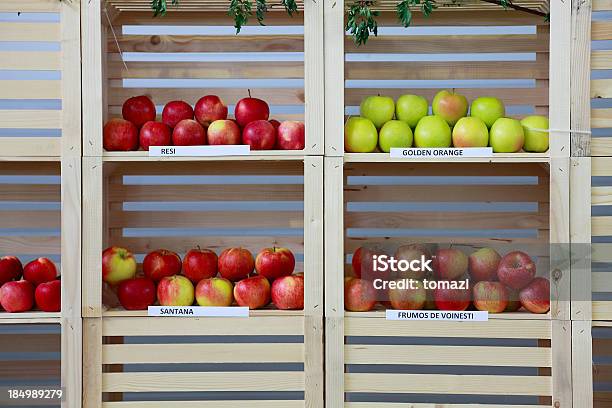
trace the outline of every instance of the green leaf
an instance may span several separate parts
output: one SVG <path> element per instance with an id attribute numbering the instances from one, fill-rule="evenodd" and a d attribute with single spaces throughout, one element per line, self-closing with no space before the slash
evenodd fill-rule
<path id="1" fill-rule="evenodd" d="M 298 13 L 298 8 L 297 4 L 295 0 L 281 0 L 281 2 L 285 9 L 288 14 L 292 17 L 294 13 Z"/>
<path id="2" fill-rule="evenodd" d="M 264 25 L 263 23 L 264 17 L 265 19 L 265 14 L 268 10 L 267 3 L 266 5 L 266 0 L 256 0 L 256 15 L 258 22 L 260 25 Z"/>
<path id="3" fill-rule="evenodd" d="M 252 4 L 251 0 L 230 0 L 230 6 L 228 11 L 228 15 L 232 17 L 234 21 L 234 26 L 236 29 L 236 34 L 240 33 L 242 27 L 247 24 L 249 19 L 252 15 Z M 259 14 L 257 17 L 259 18 Z M 259 10 L 259 3 L 258 8 Z"/>
<path id="4" fill-rule="evenodd" d="M 379 15 L 379 12 L 371 9 L 371 8 L 375 3 L 375 1 L 355 0 L 354 1 L 349 8 L 347 15 L 347 22 L 345 30 L 349 32 L 353 38 L 354 42 L 358 45 L 362 45 L 366 43 L 370 35 L 370 34 L 377 35 L 378 31 L 378 25 L 376 19 Z"/>

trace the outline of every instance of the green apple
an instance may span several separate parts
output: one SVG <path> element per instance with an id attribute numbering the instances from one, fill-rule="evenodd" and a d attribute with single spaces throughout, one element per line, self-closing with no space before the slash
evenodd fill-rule
<path id="1" fill-rule="evenodd" d="M 489 133 L 486 124 L 480 118 L 474 117 L 463 117 L 453 126 L 452 135 L 453 145 L 456 147 L 487 147 L 489 140 Z"/>
<path id="2" fill-rule="evenodd" d="M 449 125 L 442 117 L 435 115 L 423 117 L 417 124 L 414 134 L 415 147 L 426 148 L 447 147 L 451 147 L 451 131 Z"/>
<path id="3" fill-rule="evenodd" d="M 371 120 L 360 117 L 351 117 L 345 125 L 345 152 L 366 153 L 375 151 L 378 143 L 378 135 L 375 127 Z"/>
<path id="4" fill-rule="evenodd" d="M 549 147 L 549 134 L 547 130 L 549 129 L 549 119 L 544 116 L 534 115 L 526 117 L 520 122 L 523 127 L 525 138 L 523 149 L 528 152 L 546 152 Z"/>
<path id="5" fill-rule="evenodd" d="M 391 148 L 403 148 L 412 146 L 413 138 L 413 133 L 408 124 L 399 120 L 391 120 L 384 125 L 380 131 L 379 136 L 379 143 L 380 147 L 383 152 L 389 152 Z"/>
<path id="6" fill-rule="evenodd" d="M 415 128 L 419 120 L 428 114 L 428 101 L 422 96 L 407 94 L 409 95 L 403 95 L 399 97 L 396 103 L 396 118 L 406 123 L 413 129 Z"/>
<path id="7" fill-rule="evenodd" d="M 432 110 L 434 115 L 438 115 L 444 119 L 452 127 L 461 118 L 467 115 L 468 109 L 468 103 L 465 96 L 446 90 L 444 90 L 437 93 L 434 98 L 432 104 Z"/>
<path id="8" fill-rule="evenodd" d="M 498 118 L 490 129 L 490 145 L 495 153 L 512 153 L 520 151 L 522 149 L 525 139 L 523 128 L 520 122 L 516 119 L 504 118 Z"/>
<path id="9" fill-rule="evenodd" d="M 360 115 L 372 121 L 372 122 L 378 130 L 387 122 L 393 119 L 395 111 L 395 104 L 392 98 L 384 96 L 369 96 L 363 100 L 360 106 Z"/>
<path id="10" fill-rule="evenodd" d="M 505 116 L 505 108 L 502 101 L 494 97 L 479 97 L 473 101 L 470 110 L 470 116 L 477 117 L 484 121 L 488 128 L 492 127 L 496 120 Z"/>

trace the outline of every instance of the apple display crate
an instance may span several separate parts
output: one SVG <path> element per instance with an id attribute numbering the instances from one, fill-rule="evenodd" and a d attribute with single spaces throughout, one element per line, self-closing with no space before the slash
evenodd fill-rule
<path id="1" fill-rule="evenodd" d="M 326 142 L 326 155 L 332 156 L 361 157 L 364 161 L 389 160 L 389 153 L 344 153 L 343 127 L 347 116 L 359 115 L 359 104 L 365 97 L 378 94 L 389 96 L 395 99 L 404 94 L 423 95 L 431 105 L 434 94 L 443 89 L 454 90 L 466 96 L 469 102 L 480 96 L 496 96 L 504 102 L 508 116 L 520 118 L 531 114 L 550 115 L 550 128 L 558 130 L 568 129 L 569 116 L 559 102 L 569 98 L 566 91 L 569 84 L 569 63 L 566 53 L 570 27 L 570 3 L 550 1 L 551 24 L 542 16 L 503 8 L 491 2 L 469 1 L 444 2 L 427 18 L 415 7 L 411 27 L 403 28 L 396 15 L 394 2 L 379 2 L 372 7 L 380 11 L 378 36 L 371 35 L 365 45 L 357 46 L 344 29 L 345 18 L 342 7 L 337 7 L 335 2 L 327 2 L 325 10 L 326 77 L 325 88 Z M 519 161 L 526 158 L 556 156 L 552 149 L 544 153 L 493 154 L 497 157 L 510 157 Z M 548 12 L 548 1 L 513 1 L 514 5 L 523 6 L 542 13 Z M 551 138 L 568 136 L 561 132 L 551 132 Z M 338 61 L 338 50 L 343 50 L 344 61 Z"/>
<path id="2" fill-rule="evenodd" d="M 73 150 L 75 155 L 80 155 L 80 10 L 80 1 L 29 0 L 16 2 L 6 1 L 0 5 L 0 83 L 0 156 L 60 156 L 61 152 Z"/>
<path id="3" fill-rule="evenodd" d="M 568 210 L 563 198 L 566 185 L 547 161 L 526 163 L 369 163 L 327 157 L 325 166 L 326 188 L 326 399 L 329 407 L 374 407 L 386 403 L 461 406 L 500 404 L 507 406 L 545 406 L 570 404 L 571 346 L 569 315 L 569 268 L 565 259 L 566 251 L 554 249 L 566 232 Z M 468 252 L 479 247 L 496 247 L 502 254 L 516 249 L 525 251 L 537 259 L 538 275 L 551 276 L 551 313 L 543 315 L 521 312 L 490 315 L 488 322 L 441 322 L 387 321 L 383 310 L 368 312 L 344 312 L 343 277 L 351 268 L 350 256 L 357 247 L 370 245 L 393 248 L 406 243 L 428 243 L 451 244 Z M 522 356 L 504 363 L 504 355 Z"/>
<path id="4" fill-rule="evenodd" d="M 323 224 L 323 157 L 301 157 L 283 160 L 141 161 L 125 161 L 108 158 L 85 158 L 84 175 L 89 181 L 85 188 L 84 268 L 89 272 L 84 278 L 83 305 L 86 350 L 84 380 L 84 407 L 150 407 L 163 405 L 227 407 L 240 405 L 285 407 L 322 406 L 323 402 L 323 302 Z M 256 254 L 263 248 L 274 246 L 288 247 L 296 256 L 296 272 L 303 271 L 305 276 L 305 307 L 303 311 L 282 311 L 271 308 L 251 311 L 249 318 L 190 318 L 148 317 L 146 312 L 128 312 L 119 307 L 106 308 L 102 303 L 101 251 L 112 244 L 130 249 L 140 263 L 147 252 L 160 248 L 176 251 L 182 256 L 197 245 L 220 253 L 224 248 L 241 246 Z"/>
<path id="5" fill-rule="evenodd" d="M 229 107 L 230 118 L 237 102 L 249 94 L 270 103 L 271 118 L 282 120 L 304 120 L 306 127 L 306 148 L 302 150 L 257 151 L 261 155 L 323 154 L 323 2 L 298 1 L 299 12 L 289 17 L 280 1 L 269 2 L 264 26 L 259 26 L 254 16 L 237 36 L 233 21 L 227 14 L 228 3 L 212 1 L 182 1 L 178 7 L 168 6 L 168 14 L 154 19 L 149 1 L 93 0 L 83 6 L 83 75 L 84 115 L 88 117 L 84 129 L 84 155 L 89 156 L 146 156 L 148 152 L 102 152 L 102 130 L 104 122 L 110 118 L 121 116 L 121 106 L 127 98 L 138 95 L 146 95 L 153 98 L 160 116 L 164 105 L 171 100 L 184 100 L 193 105 L 203 95 L 218 95 Z"/>

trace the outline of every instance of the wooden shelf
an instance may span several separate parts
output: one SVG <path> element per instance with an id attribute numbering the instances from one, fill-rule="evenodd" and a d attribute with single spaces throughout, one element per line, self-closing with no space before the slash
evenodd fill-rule
<path id="1" fill-rule="evenodd" d="M 61 323 L 61 313 L 54 313 L 42 312 L 32 311 L 34 312 L 14 313 L 0 312 L 0 324 L 21 324 L 44 323 Z"/>
<path id="2" fill-rule="evenodd" d="M 403 162 L 401 163 L 418 162 L 465 163 L 520 163 L 537 162 L 546 163 L 550 162 L 550 157 L 548 153 L 539 154 L 537 153 L 494 153 L 492 157 L 475 157 L 453 158 L 424 158 L 420 159 L 408 158 L 391 158 L 388 153 L 344 153 L 344 162 Z"/>
<path id="3" fill-rule="evenodd" d="M 550 312 L 545 314 L 535 314 L 527 312 L 514 312 L 510 313 L 489 314 L 489 319 L 491 320 L 495 319 L 510 320 L 550 320 L 551 318 Z M 363 312 L 349 312 L 345 311 L 345 317 L 372 318 L 378 318 L 385 319 L 385 310 L 373 310 L 375 311 Z"/>
<path id="4" fill-rule="evenodd" d="M 491 3 L 487 3 L 479 0 L 437 0 L 436 3 L 438 10 L 461 11 L 461 10 L 482 11 L 503 10 L 503 7 L 499 5 Z M 549 11 L 549 0 L 513 0 L 512 3 L 516 6 L 522 7 L 545 13 Z M 398 1 L 394 0 L 379 0 L 375 9 L 382 11 L 395 11 Z M 419 10 L 419 6 L 414 6 L 413 10 Z M 345 4 L 349 4 L 348 0 Z"/>
<path id="5" fill-rule="evenodd" d="M 147 151 L 141 151 L 117 152 L 103 152 L 103 161 L 136 161 L 140 162 L 145 161 L 238 161 L 279 160 L 303 160 L 306 155 L 301 151 L 278 150 L 264 151 L 257 151 L 247 156 L 221 156 L 201 157 L 197 156 L 175 157 L 150 157 Z"/>
<path id="6" fill-rule="evenodd" d="M 229 4 L 229 0 L 181 0 L 179 8 L 168 6 L 168 12 L 178 11 L 181 12 L 195 12 L 218 11 L 227 11 Z M 144 11 L 151 12 L 150 0 L 109 0 L 107 4 L 113 7 L 118 11 L 123 12 Z M 279 0 L 268 1 L 269 11 L 284 11 L 284 8 Z M 303 10 L 304 3 L 303 0 L 297 0 L 298 9 Z"/>
<path id="7" fill-rule="evenodd" d="M 289 310 L 267 309 L 260 309 L 258 310 L 251 310 L 249 313 L 250 317 L 275 316 L 304 316 L 304 310 Z M 129 311 L 122 309 L 111 309 L 103 312 L 103 317 L 148 317 L 148 311 Z M 160 317 L 161 320 L 165 317 Z"/>

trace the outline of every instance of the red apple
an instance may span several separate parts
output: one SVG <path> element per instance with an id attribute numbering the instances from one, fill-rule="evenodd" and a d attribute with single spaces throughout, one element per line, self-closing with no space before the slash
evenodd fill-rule
<path id="1" fill-rule="evenodd" d="M 395 253 L 394 258 L 399 261 L 402 260 L 409 262 L 422 259 L 429 260 L 431 259 L 431 254 L 428 249 L 428 248 L 420 244 L 409 244 L 398 247 Z M 424 270 L 408 270 L 406 271 L 400 271 L 396 274 L 398 278 L 403 278 L 420 280 L 423 279 L 428 271 Z"/>
<path id="2" fill-rule="evenodd" d="M 520 291 L 511 288 L 507 286 L 505 286 L 505 288 L 508 294 L 508 303 L 506 307 L 505 312 L 516 312 L 522 307 L 519 296 Z"/>
<path id="3" fill-rule="evenodd" d="M 5 283 L 0 289 L 0 305 L 8 312 L 23 312 L 31 310 L 34 304 L 34 286 L 29 282 L 25 280 L 18 281 L 13 281 Z"/>
<path id="4" fill-rule="evenodd" d="M 468 257 L 461 251 L 455 248 L 444 248 L 437 251 L 432 263 L 435 275 L 438 280 L 456 280 L 462 277 L 467 272 L 468 266 Z"/>
<path id="5" fill-rule="evenodd" d="M 305 127 L 303 122 L 295 121 L 284 121 L 279 127 L 277 131 L 277 144 L 281 150 L 303 150 L 305 146 Z"/>
<path id="6" fill-rule="evenodd" d="M 286 248 L 274 248 L 263 248 L 257 256 L 255 262 L 255 268 L 258 274 L 263 276 L 272 281 L 283 276 L 287 276 L 293 273 L 295 265 L 295 260 L 294 256 L 290 250 Z"/>
<path id="7" fill-rule="evenodd" d="M 521 290 L 519 296 L 521 304 L 524 308 L 532 313 L 544 314 L 548 312 L 550 308 L 550 283 L 548 279 L 541 277 L 536 277 L 530 284 Z"/>
<path id="8" fill-rule="evenodd" d="M 187 277 L 196 285 L 200 280 L 214 277 L 217 275 L 218 261 L 216 253 L 210 250 L 197 248 L 198 249 L 192 249 L 188 251 L 183 260 L 183 275 Z"/>
<path id="9" fill-rule="evenodd" d="M 150 98 L 146 96 L 136 96 L 125 101 L 122 108 L 122 115 L 125 120 L 129 121 L 139 128 L 147 122 L 150 121 L 154 121 L 156 117 L 156 107 Z"/>
<path id="10" fill-rule="evenodd" d="M 108 121 L 105 125 L 103 131 L 103 146 L 106 151 L 130 151 L 137 150 L 139 142 L 138 129 L 133 123 L 119 118 L 115 118 Z"/>
<path id="11" fill-rule="evenodd" d="M 480 281 L 473 286 L 473 303 L 477 310 L 483 311 L 487 311 L 490 313 L 500 313 L 504 311 L 508 304 L 508 293 L 504 285 L 500 282 L 488 281 Z"/>
<path id="12" fill-rule="evenodd" d="M 272 119 L 268 121 L 272 124 L 276 131 L 277 131 L 281 124 L 278 120 L 274 119 Z"/>
<path id="13" fill-rule="evenodd" d="M 196 285 L 195 294 L 197 303 L 201 306 L 211 306 L 224 307 L 231 306 L 234 300 L 233 293 L 233 285 L 229 280 L 222 278 L 215 277 L 207 279 L 203 279 Z"/>
<path id="14" fill-rule="evenodd" d="M 59 312 L 61 309 L 61 280 L 53 280 L 53 281 L 42 283 L 35 288 L 35 301 L 38 308 L 45 312 Z"/>
<path id="15" fill-rule="evenodd" d="M 250 123 L 243 128 L 242 140 L 244 144 L 250 145 L 251 150 L 269 150 L 274 149 L 276 142 L 276 134 L 272 125 L 267 120 L 257 120 Z"/>
<path id="16" fill-rule="evenodd" d="M 352 267 L 354 275 L 358 278 L 362 278 L 362 276 L 370 278 L 374 276 L 374 265 L 373 256 L 379 254 L 372 249 L 365 247 L 359 247 L 354 251 L 352 258 Z"/>
<path id="17" fill-rule="evenodd" d="M 239 125 L 243 127 L 252 122 L 260 120 L 264 120 L 267 121 L 269 117 L 269 107 L 267 103 L 260 99 L 250 97 L 241 99 L 237 104 L 235 108 L 235 117 Z"/>
<path id="18" fill-rule="evenodd" d="M 264 276 L 256 276 L 240 280 L 234 287 L 234 297 L 239 306 L 247 306 L 251 309 L 259 309 L 269 304 L 271 299 L 271 289 L 269 281 Z"/>
<path id="19" fill-rule="evenodd" d="M 13 256 L 6 256 L 1 258 L 0 259 L 0 286 L 9 281 L 17 279 L 21 276 L 23 272 L 23 268 L 21 262 L 17 257 Z"/>
<path id="20" fill-rule="evenodd" d="M 191 306 L 194 302 L 194 286 L 188 278 L 180 275 L 176 275 L 172 276 L 165 276 L 159 283 L 157 289 L 157 297 L 161 306 Z"/>
<path id="21" fill-rule="evenodd" d="M 469 289 L 454 289 L 442 287 L 439 287 L 434 290 L 434 299 L 436 306 L 439 310 L 456 311 L 464 311 L 470 306 L 470 293 Z"/>
<path id="22" fill-rule="evenodd" d="M 248 277 L 255 267 L 255 263 L 252 255 L 248 250 L 241 248 L 227 248 L 220 254 L 218 262 L 218 271 L 221 276 L 233 282 L 235 282 Z"/>
<path id="23" fill-rule="evenodd" d="M 195 118 L 203 127 L 207 128 L 214 121 L 227 119 L 228 113 L 228 108 L 217 95 L 207 95 L 198 100 L 195 106 Z"/>
<path id="24" fill-rule="evenodd" d="M 363 279 L 353 278 L 345 279 L 344 288 L 344 299 L 345 309 L 349 311 L 360 312 L 368 311 L 373 309 L 376 303 L 376 293 L 374 288 L 372 282 Z"/>
<path id="25" fill-rule="evenodd" d="M 115 285 L 124 280 L 130 279 L 134 277 L 136 273 L 137 265 L 135 258 L 127 249 L 118 247 L 110 247 L 103 251 L 102 258 L 102 275 L 103 281 L 111 285 Z"/>
<path id="26" fill-rule="evenodd" d="M 172 134 L 172 141 L 175 146 L 185 146 L 206 145 L 206 134 L 205 130 L 197 121 L 190 119 L 185 119 L 178 123 L 175 127 Z"/>
<path id="27" fill-rule="evenodd" d="M 57 275 L 57 270 L 55 264 L 50 259 L 41 257 L 34 260 L 25 265 L 23 273 L 23 278 L 36 286 L 42 283 L 48 282 L 56 279 Z"/>
<path id="28" fill-rule="evenodd" d="M 482 281 L 492 281 L 497 280 L 497 271 L 501 257 L 493 248 L 481 248 L 471 254 L 468 258 L 469 267 L 468 267 L 471 280 L 475 282 Z"/>
<path id="29" fill-rule="evenodd" d="M 163 249 L 160 249 L 153 251 L 146 255 L 143 261 L 143 271 L 146 277 L 158 283 L 163 278 L 169 276 L 177 275 L 181 273 L 182 263 L 180 257 L 174 252 Z"/>
<path id="30" fill-rule="evenodd" d="M 238 125 L 233 120 L 216 120 L 210 124 L 207 130 L 207 137 L 209 145 L 236 145 L 241 143 L 241 131 Z"/>
<path id="31" fill-rule="evenodd" d="M 427 300 L 427 292 L 421 281 L 413 280 L 414 288 L 410 287 L 403 289 L 389 289 L 389 298 L 391 307 L 395 309 L 412 310 L 422 310 Z"/>
<path id="32" fill-rule="evenodd" d="M 139 138 L 140 142 L 140 145 L 143 149 L 148 151 L 150 146 L 166 146 L 171 144 L 171 132 L 169 127 L 163 123 L 151 121 L 144 124 L 140 130 Z"/>
<path id="33" fill-rule="evenodd" d="M 295 275 L 285 276 L 277 279 L 272 283 L 271 295 L 272 301 L 278 309 L 285 310 L 302 310 L 304 307 L 304 275 Z"/>
<path id="34" fill-rule="evenodd" d="M 144 277 L 139 277 L 137 278 L 129 279 L 121 282 L 118 287 L 118 297 L 121 304 L 126 310 L 147 310 L 147 308 L 155 303 L 156 297 L 156 288 L 155 283 L 151 279 Z"/>
<path id="35" fill-rule="evenodd" d="M 536 265 L 526 253 L 519 251 L 514 251 L 507 254 L 501 259 L 498 267 L 497 274 L 499 281 L 514 289 L 521 289 L 527 286 L 534 278 L 536 274 Z"/>
<path id="36" fill-rule="evenodd" d="M 194 119 L 194 112 L 192 107 L 187 103 L 183 101 L 171 101 L 166 104 L 163 110 L 162 115 L 162 122 L 168 126 L 168 127 L 173 128 L 180 122 L 184 120 L 190 119 Z"/>

